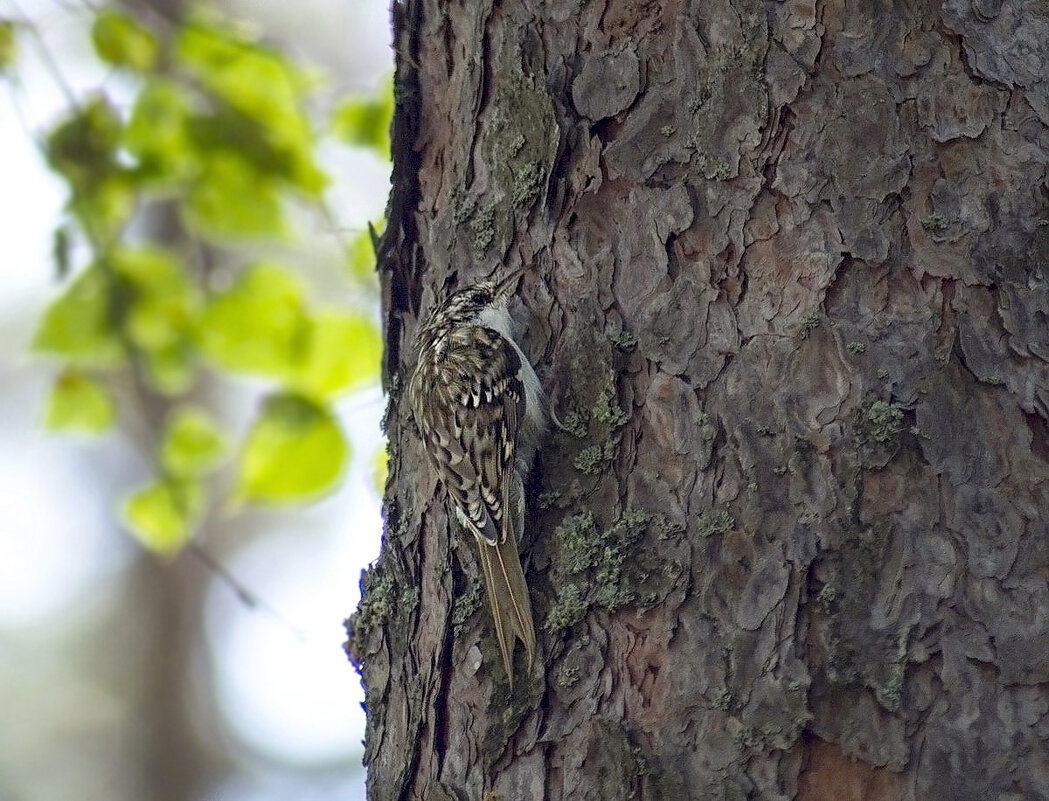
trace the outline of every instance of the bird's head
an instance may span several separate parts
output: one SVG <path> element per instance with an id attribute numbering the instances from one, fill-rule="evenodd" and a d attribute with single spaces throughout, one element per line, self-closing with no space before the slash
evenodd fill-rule
<path id="1" fill-rule="evenodd" d="M 516 270 L 501 280 L 488 280 L 460 289 L 448 297 L 435 313 L 435 318 L 441 318 L 442 324 L 461 325 L 474 323 L 485 309 L 506 305 L 522 273 L 522 270 Z"/>

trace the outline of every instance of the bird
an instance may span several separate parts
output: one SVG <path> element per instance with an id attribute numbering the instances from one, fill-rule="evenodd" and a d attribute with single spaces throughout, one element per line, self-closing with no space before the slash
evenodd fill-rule
<path id="1" fill-rule="evenodd" d="M 508 304 L 522 271 L 518 270 L 499 281 L 487 280 L 458 290 L 439 303 L 421 325 L 416 338 L 418 357 L 408 388 L 408 398 L 428 459 L 453 507 L 457 520 L 477 541 L 496 638 L 511 690 L 514 682 L 513 656 L 517 640 L 524 646 L 526 670 L 531 671 L 537 649 L 532 609 L 518 547 L 524 524 L 524 483 L 547 424 L 545 398 L 535 370 L 514 338 Z"/>

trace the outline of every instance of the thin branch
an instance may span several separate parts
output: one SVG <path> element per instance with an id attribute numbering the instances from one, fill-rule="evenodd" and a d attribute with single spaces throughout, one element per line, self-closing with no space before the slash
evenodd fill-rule
<path id="1" fill-rule="evenodd" d="M 187 543 L 186 549 L 198 559 L 226 585 L 230 588 L 240 602 L 249 608 L 266 614 L 287 629 L 299 643 L 305 644 L 309 642 L 310 637 L 304 629 L 295 625 L 283 615 L 272 605 L 266 602 L 235 577 L 228 569 L 212 556 L 200 545 L 194 542 Z"/>
<path id="2" fill-rule="evenodd" d="M 64 95 L 68 104 L 74 108 L 79 108 L 80 105 L 70 83 L 66 80 L 57 62 L 40 32 L 37 26 L 21 7 L 17 0 L 8 0 L 19 18 L 19 22 L 30 34 L 36 43 L 37 48 L 43 62 Z"/>

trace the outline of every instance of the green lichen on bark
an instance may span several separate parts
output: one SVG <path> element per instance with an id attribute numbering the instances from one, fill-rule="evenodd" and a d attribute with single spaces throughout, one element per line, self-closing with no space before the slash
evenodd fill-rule
<path id="1" fill-rule="evenodd" d="M 580 673 L 578 666 L 569 666 L 562 664 L 556 670 L 554 674 L 554 685 L 560 689 L 567 689 L 575 685 L 579 681 Z"/>
<path id="2" fill-rule="evenodd" d="M 609 334 L 609 339 L 613 346 L 624 351 L 630 351 L 637 347 L 639 341 L 636 335 L 625 329 Z"/>
<path id="3" fill-rule="evenodd" d="M 950 221 L 945 215 L 934 212 L 923 218 L 921 222 L 923 229 L 931 233 L 938 233 L 947 230 L 950 226 Z"/>
<path id="4" fill-rule="evenodd" d="M 724 509 L 708 509 L 700 518 L 697 528 L 697 533 L 699 537 L 705 538 L 716 535 L 721 535 L 732 531 L 735 526 L 735 519 L 729 511 Z"/>
<path id="5" fill-rule="evenodd" d="M 571 410 L 562 420 L 562 429 L 576 437 L 581 439 L 586 437 L 588 428 L 584 418 L 577 410 Z"/>
<path id="6" fill-rule="evenodd" d="M 395 602 L 397 597 L 396 586 L 392 576 L 382 573 L 380 566 L 367 569 L 362 580 L 362 595 L 358 608 L 347 621 L 347 628 L 352 631 L 355 638 L 362 639 L 367 637 L 370 632 L 384 625 L 395 609 Z"/>
<path id="7" fill-rule="evenodd" d="M 629 422 L 629 416 L 619 402 L 617 385 L 619 364 L 626 354 L 613 346 L 612 342 L 591 332 L 585 332 L 570 368 L 570 380 L 565 392 L 567 410 L 563 415 L 563 428 L 580 442 L 571 444 L 567 452 L 574 469 L 588 476 L 599 477 L 607 474 L 617 455 L 620 441 L 620 430 Z"/>
<path id="8" fill-rule="evenodd" d="M 600 526 L 591 510 L 568 516 L 552 533 L 553 548 L 551 575 L 555 596 L 546 619 L 546 628 L 555 633 L 571 627 L 582 620 L 591 609 L 613 611 L 627 605 L 647 606 L 658 603 L 661 597 L 648 580 L 652 573 L 665 571 L 664 566 L 649 555 L 639 554 L 637 546 L 645 532 L 650 530 L 660 537 L 665 538 L 682 529 L 665 518 L 639 508 L 627 508 L 606 527 Z"/>
<path id="9" fill-rule="evenodd" d="M 884 401 L 875 401 L 867 408 L 864 417 L 865 428 L 873 440 L 880 443 L 889 442 L 899 434 L 902 428 L 903 412 L 899 407 Z"/>
<path id="10" fill-rule="evenodd" d="M 806 339 L 811 332 L 820 326 L 821 322 L 820 316 L 818 310 L 811 310 L 802 316 L 800 323 L 799 335 L 801 339 Z"/>
<path id="11" fill-rule="evenodd" d="M 586 447 L 575 457 L 574 464 L 577 470 L 590 475 L 599 475 L 604 472 L 614 459 L 618 444 L 613 440 L 607 440 L 603 443 Z"/>
<path id="12" fill-rule="evenodd" d="M 591 408 L 590 419 L 610 429 L 617 429 L 623 426 L 628 420 L 628 416 L 619 404 L 616 391 L 614 374 L 610 373 L 601 385 L 596 400 Z"/>
<path id="13" fill-rule="evenodd" d="M 453 630 L 458 635 L 465 627 L 468 622 L 482 605 L 482 584 L 479 579 L 475 578 L 470 581 L 465 589 L 455 600 L 452 614 Z"/>
<path id="14" fill-rule="evenodd" d="M 494 209 L 487 207 L 476 211 L 470 218 L 469 227 L 473 249 L 477 254 L 484 254 L 495 239 L 494 216 Z"/>
<path id="15" fill-rule="evenodd" d="M 546 173 L 541 162 L 532 162 L 523 166 L 514 173 L 511 196 L 513 204 L 516 208 L 526 209 L 530 207 L 538 197 L 546 178 Z"/>
<path id="16" fill-rule="evenodd" d="M 904 412 L 899 406 L 883 400 L 870 400 L 856 414 L 852 423 L 852 432 L 855 439 L 859 466 L 864 469 L 880 469 L 885 467 L 900 450 L 900 436 L 904 427 Z"/>
<path id="17" fill-rule="evenodd" d="M 554 633 L 570 628 L 584 618 L 589 608 L 582 591 L 577 584 L 567 584 L 558 588 L 554 602 L 551 606 L 545 622 L 545 628 Z"/>
<path id="18" fill-rule="evenodd" d="M 481 155 L 485 163 L 485 186 L 469 191 L 483 194 L 483 200 L 476 196 L 457 213 L 458 223 L 467 222 L 473 251 L 481 256 L 494 246 L 501 251 L 510 243 L 518 215 L 526 215 L 543 194 L 556 155 L 560 134 L 550 95 L 540 77 L 533 73 L 522 54 L 520 42 L 507 39 L 500 44 L 496 59 L 507 67 L 498 72 L 490 105 L 482 115 Z"/>

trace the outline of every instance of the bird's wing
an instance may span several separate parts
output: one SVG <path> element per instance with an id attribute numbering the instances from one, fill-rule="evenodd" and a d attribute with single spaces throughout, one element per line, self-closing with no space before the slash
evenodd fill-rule
<path id="1" fill-rule="evenodd" d="M 454 330 L 448 336 L 446 346 L 421 379 L 427 380 L 433 402 L 425 404 L 422 425 L 429 444 L 428 450 L 445 482 L 446 491 L 458 510 L 460 518 L 476 536 L 492 546 L 503 541 L 513 526 L 512 475 L 519 421 L 523 415 L 524 390 L 520 377 L 520 359 L 514 347 L 501 333 L 487 327 L 471 326 Z"/>

